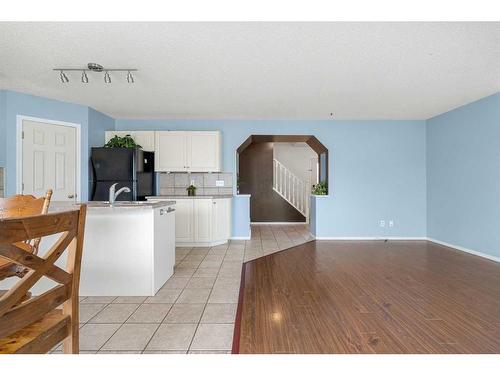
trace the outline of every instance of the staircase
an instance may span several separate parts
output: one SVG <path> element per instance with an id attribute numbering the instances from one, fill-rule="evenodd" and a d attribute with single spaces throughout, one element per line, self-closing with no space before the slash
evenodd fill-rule
<path id="1" fill-rule="evenodd" d="M 310 184 L 300 179 L 285 166 L 277 160 L 273 158 L 273 190 L 276 192 L 291 205 L 304 216 L 307 221 L 309 214 L 309 198 L 311 190 Z"/>

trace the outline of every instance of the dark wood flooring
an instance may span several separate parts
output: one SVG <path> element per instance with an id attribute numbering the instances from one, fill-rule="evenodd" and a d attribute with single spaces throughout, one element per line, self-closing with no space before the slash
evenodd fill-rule
<path id="1" fill-rule="evenodd" d="M 426 241 L 313 241 L 293 248 L 248 262 L 244 265 L 233 347 L 234 353 L 500 353 L 500 264 Z"/>

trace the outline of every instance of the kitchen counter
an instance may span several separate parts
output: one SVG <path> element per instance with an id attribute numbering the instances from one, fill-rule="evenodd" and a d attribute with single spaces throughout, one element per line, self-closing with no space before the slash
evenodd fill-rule
<path id="1" fill-rule="evenodd" d="M 158 196 L 147 196 L 148 201 L 153 201 L 157 199 L 162 201 L 170 199 L 175 200 L 173 201 L 180 199 L 214 199 L 231 198 L 234 196 L 232 195 L 197 195 L 193 196 L 181 195 L 176 196 L 174 195 L 166 195 L 164 196 L 160 195 Z"/>
<path id="2" fill-rule="evenodd" d="M 146 197 L 150 201 L 176 201 L 176 223 L 175 230 L 177 246 L 192 247 L 210 247 L 219 245 L 227 242 L 231 236 L 232 214 L 232 209 L 233 195 L 203 195 L 191 196 L 183 195 L 179 196 L 171 195 L 159 195 Z"/>
<path id="3" fill-rule="evenodd" d="M 120 210 L 139 209 L 154 209 L 156 208 L 174 206 L 176 201 L 172 200 L 167 200 L 163 199 L 160 201 L 118 201 L 112 205 L 107 202 L 101 201 L 95 201 L 81 202 L 87 205 L 87 210 L 96 209 Z M 78 207 L 78 203 L 58 201 L 52 201 L 49 207 L 49 212 L 58 212 Z"/>
<path id="4" fill-rule="evenodd" d="M 111 207 L 109 203 L 93 201 L 84 203 L 88 206 L 86 218 L 80 281 L 80 294 L 87 296 L 154 296 L 172 275 L 175 262 L 175 227 L 177 204 L 170 199 L 159 202 L 132 202 L 120 201 Z M 67 211 L 78 207 L 79 203 L 53 201 L 50 206 L 49 212 Z M 40 295 L 54 286 L 54 282 L 45 277 L 30 290 L 36 295 Z M 47 236 L 41 242 L 39 255 L 43 257 L 57 239 L 57 236 Z M 62 268 L 66 264 L 67 254 L 65 253 L 55 263 Z M 18 282 L 12 277 L 10 282 Z M 2 283 L 0 289 L 6 289 Z"/>
<path id="5" fill-rule="evenodd" d="M 153 296 L 172 275 L 175 262 L 175 219 L 176 203 L 170 200 L 159 202 L 134 202 L 118 201 L 114 205 L 104 202 L 86 202 L 88 206 L 86 222 L 80 286 L 80 295 L 93 296 Z"/>

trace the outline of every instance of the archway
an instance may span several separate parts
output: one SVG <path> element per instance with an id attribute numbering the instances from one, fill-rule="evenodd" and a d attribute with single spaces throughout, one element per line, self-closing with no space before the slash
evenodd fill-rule
<path id="1" fill-rule="evenodd" d="M 251 135 L 240 146 L 237 150 L 237 163 L 238 189 L 240 194 L 250 194 L 250 220 L 254 223 L 272 223 L 309 222 L 309 198 L 311 191 L 311 186 L 323 181 L 328 187 L 328 150 L 315 136 L 307 135 Z M 305 169 L 309 171 L 311 179 L 300 173 Z"/>

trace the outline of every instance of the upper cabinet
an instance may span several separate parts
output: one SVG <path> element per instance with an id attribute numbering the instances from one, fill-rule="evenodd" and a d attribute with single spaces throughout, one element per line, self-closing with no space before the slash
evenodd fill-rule
<path id="1" fill-rule="evenodd" d="M 138 145 L 142 146 L 142 150 L 147 151 L 155 151 L 155 131 L 105 131 L 105 141 L 106 143 L 112 138 L 116 135 L 122 137 L 126 135 L 130 135 Z"/>
<path id="2" fill-rule="evenodd" d="M 155 170 L 165 172 L 219 172 L 221 163 L 221 136 L 219 131 L 157 131 L 155 135 Z"/>
<path id="3" fill-rule="evenodd" d="M 157 131 L 155 137 L 155 171 L 182 172 L 187 171 L 187 142 L 185 134 L 187 132 L 179 131 Z"/>

